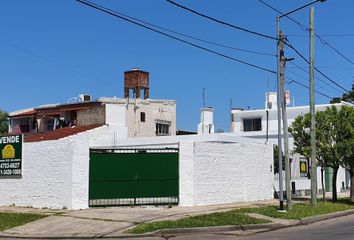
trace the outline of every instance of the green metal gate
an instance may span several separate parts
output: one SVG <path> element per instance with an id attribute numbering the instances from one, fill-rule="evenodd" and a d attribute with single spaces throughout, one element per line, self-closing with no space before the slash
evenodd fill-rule
<path id="1" fill-rule="evenodd" d="M 150 204 L 178 204 L 178 181 L 178 148 L 165 148 L 163 149 L 90 149 L 90 156 L 89 181 L 89 206 L 95 206 L 133 205 Z"/>

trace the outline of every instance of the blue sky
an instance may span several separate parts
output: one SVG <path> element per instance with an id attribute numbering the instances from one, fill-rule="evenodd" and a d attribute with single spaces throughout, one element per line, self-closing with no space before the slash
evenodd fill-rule
<path id="1" fill-rule="evenodd" d="M 177 128 L 194 131 L 199 121 L 199 110 L 202 106 L 202 90 L 206 88 L 206 105 L 214 107 L 216 129 L 229 129 L 229 105 L 232 98 L 232 106 L 252 109 L 264 107 L 264 94 L 268 89 L 274 92 L 276 84 L 274 75 L 229 60 L 200 50 L 115 18 L 72 0 L 39 0 L 27 1 L 13 0 L 0 2 L 0 79 L 1 83 L 0 108 L 9 112 L 50 103 L 65 103 L 70 98 L 82 93 L 92 94 L 95 99 L 104 96 L 123 97 L 123 72 L 136 66 L 150 73 L 150 98 L 177 99 Z M 172 30 L 229 46 L 267 53 L 275 54 L 276 48 L 275 41 L 248 34 L 201 18 L 176 7 L 163 0 L 91 0 L 96 3 L 128 15 Z M 179 3 L 224 21 L 272 36 L 275 35 L 275 12 L 261 4 L 258 0 L 242 0 L 195 1 L 175 0 Z M 354 0 L 328 0 L 315 5 L 315 31 L 353 62 L 354 60 Z M 349 90 L 353 81 L 354 66 L 316 39 L 315 46 L 315 65 L 331 78 Z M 276 57 L 246 53 L 205 44 L 197 41 L 192 42 L 239 59 L 274 70 L 276 69 Z M 282 19 L 281 28 L 295 47 L 308 58 L 309 34 L 287 19 Z M 332 97 L 341 95 L 342 91 L 317 74 L 315 75 L 323 81 L 316 80 L 316 90 Z M 296 105 L 308 105 L 308 90 L 293 83 L 287 86 L 295 100 Z M 263 0 L 282 11 L 290 10 L 310 1 L 272 0 Z M 308 74 L 289 62 L 286 75 L 308 86 Z M 308 26 L 309 10 L 305 9 L 290 16 Z M 294 63 L 302 67 L 308 67 L 291 49 L 286 49 L 286 57 L 295 57 Z M 330 99 L 316 94 L 316 104 L 328 103 Z M 343 36 L 331 36 L 347 34 Z"/>

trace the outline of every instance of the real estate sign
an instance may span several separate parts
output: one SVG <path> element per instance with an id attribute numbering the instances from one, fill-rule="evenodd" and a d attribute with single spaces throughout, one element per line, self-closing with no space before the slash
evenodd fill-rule
<path id="1" fill-rule="evenodd" d="M 303 177 L 307 177 L 307 171 L 308 173 L 307 165 L 307 161 L 305 160 L 300 160 L 300 176 Z"/>
<path id="2" fill-rule="evenodd" d="M 8 136 L 0 136 L 0 176 L 18 176 L 22 174 L 22 151 L 23 135 L 10 135 Z"/>

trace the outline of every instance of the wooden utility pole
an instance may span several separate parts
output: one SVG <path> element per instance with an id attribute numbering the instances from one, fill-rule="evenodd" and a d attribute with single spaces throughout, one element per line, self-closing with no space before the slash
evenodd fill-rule
<path id="1" fill-rule="evenodd" d="M 277 35 L 277 40 L 278 38 L 277 45 L 277 102 L 278 134 L 278 150 L 279 172 L 279 201 L 280 205 L 279 209 L 284 211 L 283 188 L 283 177 L 282 170 L 283 172 L 282 161 L 282 149 L 281 128 L 281 100 L 282 102 L 281 93 L 281 86 L 280 82 L 281 76 L 280 78 L 281 72 L 281 56 L 284 52 L 284 43 L 281 35 L 280 28 L 280 18 L 278 15 L 276 19 Z"/>
<path id="2" fill-rule="evenodd" d="M 317 175 L 316 152 L 316 147 L 315 124 L 315 113 L 314 90 L 314 9 L 312 6 L 310 9 L 310 46 L 309 71 L 310 75 L 309 76 L 310 84 L 309 82 L 310 90 L 310 109 L 311 125 L 310 129 L 311 141 L 311 202 L 313 207 L 317 207 Z"/>
<path id="3" fill-rule="evenodd" d="M 285 162 L 285 179 L 286 201 L 288 210 L 291 209 L 291 199 L 290 178 L 290 166 L 289 155 L 288 126 L 286 109 L 285 88 L 285 65 L 287 60 L 284 54 L 283 48 L 280 52 L 280 76 L 281 98 L 281 103 L 283 127 L 284 148 Z M 280 37 L 282 40 L 284 36 L 282 32 L 280 32 Z"/>

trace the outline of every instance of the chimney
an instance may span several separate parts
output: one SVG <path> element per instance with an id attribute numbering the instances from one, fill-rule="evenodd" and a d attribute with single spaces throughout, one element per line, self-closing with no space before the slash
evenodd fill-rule
<path id="1" fill-rule="evenodd" d="M 143 98 L 145 99 L 149 98 L 149 73 L 141 70 L 138 68 L 134 68 L 130 71 L 128 71 L 124 72 L 124 97 L 127 98 L 132 97 L 135 98 L 141 98 L 141 90 L 143 90 Z M 133 95 L 131 96 L 130 95 L 130 90 L 132 90 Z"/>
<path id="2" fill-rule="evenodd" d="M 198 125 L 198 134 L 212 134 L 214 133 L 213 114 L 213 109 L 212 107 L 208 107 L 206 108 L 202 108 L 201 111 L 201 119 L 199 124 Z"/>
<path id="3" fill-rule="evenodd" d="M 277 109 L 277 93 L 275 92 L 267 92 L 265 95 L 266 99 L 265 104 L 265 109 Z"/>

